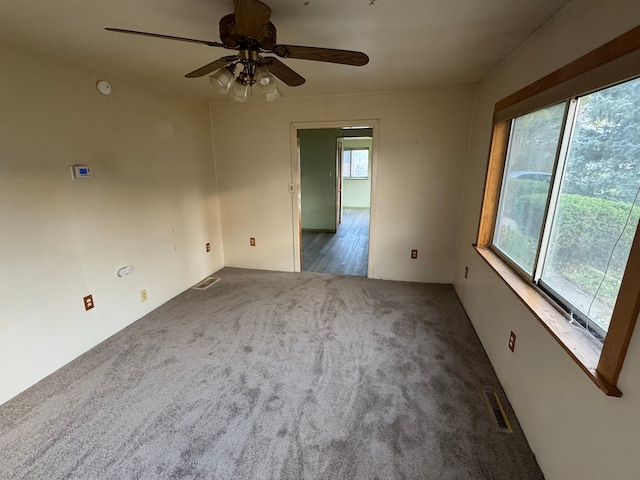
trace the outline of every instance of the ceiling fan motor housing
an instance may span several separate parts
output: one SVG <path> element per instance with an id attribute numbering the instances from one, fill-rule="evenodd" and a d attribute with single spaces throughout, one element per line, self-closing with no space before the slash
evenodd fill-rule
<path id="1" fill-rule="evenodd" d="M 266 51 L 271 51 L 276 44 L 276 39 L 277 31 L 275 26 L 271 21 L 267 24 L 264 37 L 261 39 L 250 39 L 235 32 L 236 21 L 234 12 L 221 18 L 219 24 L 220 39 L 226 46 L 231 48 L 244 47 L 249 47 L 246 43 L 252 43 L 254 48 Z M 248 40 L 254 40 L 250 42 Z"/>

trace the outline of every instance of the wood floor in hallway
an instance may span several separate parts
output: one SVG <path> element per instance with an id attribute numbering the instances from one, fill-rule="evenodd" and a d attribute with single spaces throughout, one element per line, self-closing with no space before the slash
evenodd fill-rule
<path id="1" fill-rule="evenodd" d="M 320 232 L 309 232 L 303 231 L 302 238 L 302 270 L 307 271 L 343 275 L 366 276 L 368 267 L 369 231 L 370 209 L 357 209 L 343 208 L 343 221 L 339 226 L 336 233 Z"/>

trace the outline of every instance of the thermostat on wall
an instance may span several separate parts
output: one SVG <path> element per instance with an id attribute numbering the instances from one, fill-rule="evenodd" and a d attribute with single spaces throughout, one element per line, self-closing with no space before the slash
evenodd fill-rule
<path id="1" fill-rule="evenodd" d="M 72 178 L 75 180 L 85 179 L 92 178 L 92 174 L 91 167 L 84 165 L 72 165 L 71 168 Z"/>

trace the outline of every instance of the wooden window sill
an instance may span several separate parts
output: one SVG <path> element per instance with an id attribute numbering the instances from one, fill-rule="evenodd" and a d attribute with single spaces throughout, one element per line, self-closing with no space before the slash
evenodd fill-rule
<path id="1" fill-rule="evenodd" d="M 570 325 L 564 312 L 560 311 L 548 297 L 532 284 L 516 273 L 510 266 L 488 247 L 479 247 L 474 245 L 475 249 L 487 263 L 509 287 L 529 310 L 595 384 L 599 388 L 608 396 L 620 397 L 622 393 L 617 387 L 607 382 L 596 370 L 600 356 L 601 344 L 586 333 L 583 329 Z"/>

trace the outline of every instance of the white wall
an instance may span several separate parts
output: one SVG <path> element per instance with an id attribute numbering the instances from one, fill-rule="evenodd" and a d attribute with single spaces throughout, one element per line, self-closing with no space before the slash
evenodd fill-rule
<path id="1" fill-rule="evenodd" d="M 640 24 L 640 6 L 637 0 L 576 0 L 524 45 L 480 86 L 474 119 L 464 187 L 465 197 L 462 213 L 455 276 L 455 286 L 521 422 L 531 446 L 548 480 L 587 479 L 634 479 L 639 477 L 638 433 L 640 429 L 640 332 L 636 329 L 619 382 L 623 398 L 606 397 L 586 376 L 485 263 L 471 247 L 476 238 L 489 145 L 493 107 L 495 102 L 630 29 Z M 512 353 L 506 348 L 510 329 L 517 334 L 516 352 Z M 469 278 L 464 280 L 464 266 L 469 266 Z"/>
<path id="2" fill-rule="evenodd" d="M 293 225 L 292 201 L 287 187 L 291 180 L 290 123 L 379 119 L 379 144 L 377 154 L 377 204 L 371 219 L 377 226 L 371 242 L 375 247 L 370 256 L 376 278 L 431 282 L 451 282 L 460 205 L 460 191 L 467 146 L 459 137 L 467 138 L 475 91 L 474 87 L 453 87 L 412 92 L 308 98 L 285 98 L 270 104 L 252 100 L 244 104 L 225 102 L 211 104 L 212 123 L 216 163 L 218 171 L 226 266 L 289 271 L 294 270 Z M 410 260 L 410 249 L 419 249 L 418 260 Z M 249 247 L 249 237 L 256 237 L 257 247 Z"/>
<path id="3" fill-rule="evenodd" d="M 0 288 L 0 404 L 224 265 L 207 102 L 193 102 L 98 71 L 0 42 Z M 94 170 L 94 179 L 78 182 L 72 181 L 69 170 L 71 164 L 89 164 Z M 114 92 L 108 97 L 99 95 L 94 85 L 99 78 L 110 80 Z M 116 278 L 116 268 L 127 264 L 135 267 L 132 276 Z M 96 308 L 85 313 L 82 298 L 92 293 Z M 139 291 L 147 288 L 149 300 L 142 304 Z M 205 242 L 212 243 L 212 253 L 205 254 Z"/>
<path id="4" fill-rule="evenodd" d="M 369 148 L 369 177 L 364 179 L 343 178 L 342 200 L 342 206 L 345 208 L 369 208 L 371 200 L 371 177 L 372 139 L 355 139 L 343 138 L 343 148 Z"/>

